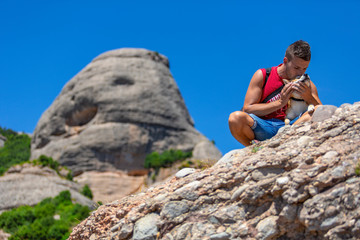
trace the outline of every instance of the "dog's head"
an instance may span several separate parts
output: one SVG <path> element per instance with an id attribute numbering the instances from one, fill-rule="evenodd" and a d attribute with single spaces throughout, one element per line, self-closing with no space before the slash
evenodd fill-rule
<path id="1" fill-rule="evenodd" d="M 310 86 L 310 78 L 308 74 L 304 74 L 300 76 L 298 76 L 295 78 L 291 80 L 283 79 L 284 84 L 293 83 L 298 83 L 302 82 L 306 83 L 307 86 Z M 292 95 L 294 98 L 301 99 L 301 97 L 297 92 L 293 92 Z"/>
<path id="2" fill-rule="evenodd" d="M 284 84 L 290 83 L 291 82 L 296 83 L 305 82 L 309 87 L 310 83 L 310 78 L 308 74 L 303 74 L 303 75 L 295 77 L 295 78 L 291 80 L 283 79 Z"/>

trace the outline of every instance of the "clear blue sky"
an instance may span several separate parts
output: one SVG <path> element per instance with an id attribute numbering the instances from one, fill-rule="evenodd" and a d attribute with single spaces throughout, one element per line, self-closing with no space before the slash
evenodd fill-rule
<path id="1" fill-rule="evenodd" d="M 1 81 L 0 102 L 0 126 L 26 132 L 32 133 L 41 115 L 51 104 L 66 83 L 94 58 L 105 51 L 126 47 L 144 48 L 160 52 L 169 58 L 171 71 L 177 83 L 197 129 L 211 140 L 215 140 L 217 146 L 224 153 L 243 146 L 233 139 L 228 129 L 227 120 L 230 112 L 241 109 L 248 84 L 253 74 L 258 68 L 274 66 L 281 63 L 287 46 L 296 40 L 303 39 L 310 43 L 312 51 L 312 59 L 307 72 L 316 85 L 323 104 L 329 104 L 339 106 L 343 103 L 353 103 L 360 100 L 360 79 L 358 71 L 360 64 L 360 1 L 190 1 L 186 0 L 178 1 L 134 1 L 105 0 L 101 1 L 83 0 L 69 1 L 30 1 L 0 0 L 0 77 Z"/>

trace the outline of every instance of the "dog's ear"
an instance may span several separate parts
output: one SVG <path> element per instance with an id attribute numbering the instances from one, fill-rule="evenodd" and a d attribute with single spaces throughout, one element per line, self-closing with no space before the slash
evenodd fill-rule
<path id="1" fill-rule="evenodd" d="M 310 79 L 309 75 L 305 73 L 305 75 L 304 73 L 305 79 L 306 81 L 310 81 Z"/>
<path id="2" fill-rule="evenodd" d="M 307 86 L 310 86 L 310 82 L 311 80 L 309 76 L 309 75 L 306 74 L 306 78 L 307 76 L 306 81 Z"/>

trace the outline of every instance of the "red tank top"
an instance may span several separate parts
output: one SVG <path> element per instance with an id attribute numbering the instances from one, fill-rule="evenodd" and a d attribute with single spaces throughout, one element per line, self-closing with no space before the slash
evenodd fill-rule
<path id="1" fill-rule="evenodd" d="M 279 75 L 277 71 L 277 68 L 282 65 L 281 63 L 279 66 L 273 67 L 272 68 L 266 84 L 263 90 L 260 102 L 261 102 L 269 95 L 277 89 L 283 85 L 283 81 L 281 77 Z M 285 110 L 286 112 L 287 106 L 286 104 L 284 107 L 265 116 L 264 116 L 260 118 L 266 119 L 270 119 L 274 118 L 282 120 L 284 120 L 286 115 Z M 280 93 L 275 96 L 266 102 L 272 102 L 278 100 L 280 97 Z M 266 69 L 261 69 L 264 78 L 263 82 L 264 81 L 265 83 Z"/>

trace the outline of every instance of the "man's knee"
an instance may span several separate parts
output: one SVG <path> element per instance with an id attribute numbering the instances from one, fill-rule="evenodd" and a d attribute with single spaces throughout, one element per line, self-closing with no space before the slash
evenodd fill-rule
<path id="1" fill-rule="evenodd" d="M 230 127 L 234 125 L 245 124 L 249 125 L 249 118 L 252 118 L 246 113 L 241 111 L 238 111 L 231 113 L 228 120 L 229 122 Z"/>
<path id="2" fill-rule="evenodd" d="M 243 116 L 243 112 L 239 111 L 234 111 L 236 112 L 232 112 L 229 117 L 228 122 L 229 120 L 229 124 L 233 124 L 237 123 L 242 120 Z"/>
<path id="3" fill-rule="evenodd" d="M 231 133 L 235 138 L 236 139 L 245 146 L 246 146 L 250 145 L 250 141 L 254 139 L 255 136 L 251 127 L 254 123 L 254 121 L 252 117 L 246 113 L 241 111 L 237 111 L 232 113 L 231 113 L 229 117 L 229 128 Z"/>

